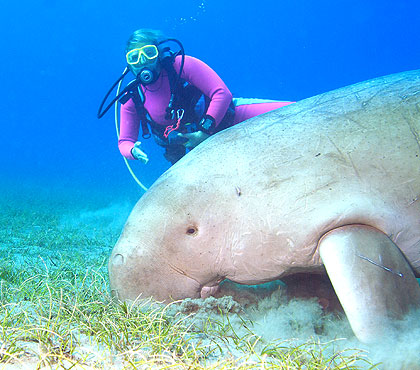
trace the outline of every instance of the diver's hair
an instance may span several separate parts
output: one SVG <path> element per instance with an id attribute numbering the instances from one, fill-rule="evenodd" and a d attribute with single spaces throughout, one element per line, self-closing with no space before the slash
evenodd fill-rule
<path id="1" fill-rule="evenodd" d="M 141 45 L 145 45 L 149 44 L 156 45 L 160 42 L 166 39 L 166 38 L 161 31 L 149 29 L 140 29 L 133 32 L 127 42 L 125 53 Z"/>

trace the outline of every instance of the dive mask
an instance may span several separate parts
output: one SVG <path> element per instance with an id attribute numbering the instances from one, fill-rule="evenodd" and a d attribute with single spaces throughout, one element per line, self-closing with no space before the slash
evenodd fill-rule
<path id="1" fill-rule="evenodd" d="M 158 48 L 154 45 L 145 45 L 145 46 L 138 48 L 133 49 L 128 52 L 127 51 L 126 57 L 127 63 L 131 66 L 136 66 L 140 64 L 145 64 L 157 58 L 159 53 Z"/>
<path id="2" fill-rule="evenodd" d="M 160 72 L 160 67 L 158 61 L 159 50 L 156 45 L 146 45 L 139 48 L 132 49 L 126 54 L 126 58 L 129 68 L 140 82 L 141 84 L 146 85 L 150 84 L 156 81 L 159 76 Z"/>

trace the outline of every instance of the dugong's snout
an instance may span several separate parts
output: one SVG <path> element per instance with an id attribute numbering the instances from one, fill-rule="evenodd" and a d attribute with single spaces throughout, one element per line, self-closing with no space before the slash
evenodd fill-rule
<path id="1" fill-rule="evenodd" d="M 116 246 L 109 260 L 108 268 L 109 272 L 110 286 L 111 294 L 121 300 L 133 300 L 151 297 L 159 301 L 168 301 L 182 299 L 189 297 L 194 298 L 200 297 L 201 287 L 197 281 L 166 261 L 148 256 L 134 256 L 119 250 L 120 249 Z"/>

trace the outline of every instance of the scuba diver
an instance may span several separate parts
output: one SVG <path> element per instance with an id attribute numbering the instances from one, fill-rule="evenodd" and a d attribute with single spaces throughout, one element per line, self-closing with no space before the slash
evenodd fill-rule
<path id="1" fill-rule="evenodd" d="M 185 55 L 182 44 L 177 39 L 167 39 L 158 31 L 147 29 L 140 29 L 131 34 L 126 47 L 126 60 L 128 65 L 123 74 L 110 90 L 101 105 L 98 114 L 100 119 L 114 102 L 120 101 L 120 128 L 118 146 L 121 153 L 126 159 L 135 159 L 147 164 L 148 156 L 141 148 L 141 144 L 138 140 L 140 127 L 144 140 L 152 136 L 157 144 L 165 148 L 164 157 L 172 164 L 176 163 L 180 158 L 211 135 L 252 117 L 293 103 L 255 99 L 233 99 L 232 94 L 219 76 L 210 67 L 200 60 L 191 56 Z M 103 105 L 112 90 L 130 70 L 136 78 L 103 110 Z M 178 45 L 179 51 L 175 52 L 168 46 L 171 42 Z"/>

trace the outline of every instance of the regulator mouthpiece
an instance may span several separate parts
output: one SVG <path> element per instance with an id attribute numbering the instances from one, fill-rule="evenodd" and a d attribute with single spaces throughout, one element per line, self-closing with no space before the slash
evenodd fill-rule
<path id="1" fill-rule="evenodd" d="M 145 68 L 139 73 L 138 78 L 140 80 L 141 84 L 146 85 L 152 83 L 154 80 L 154 74 L 152 70 Z"/>

